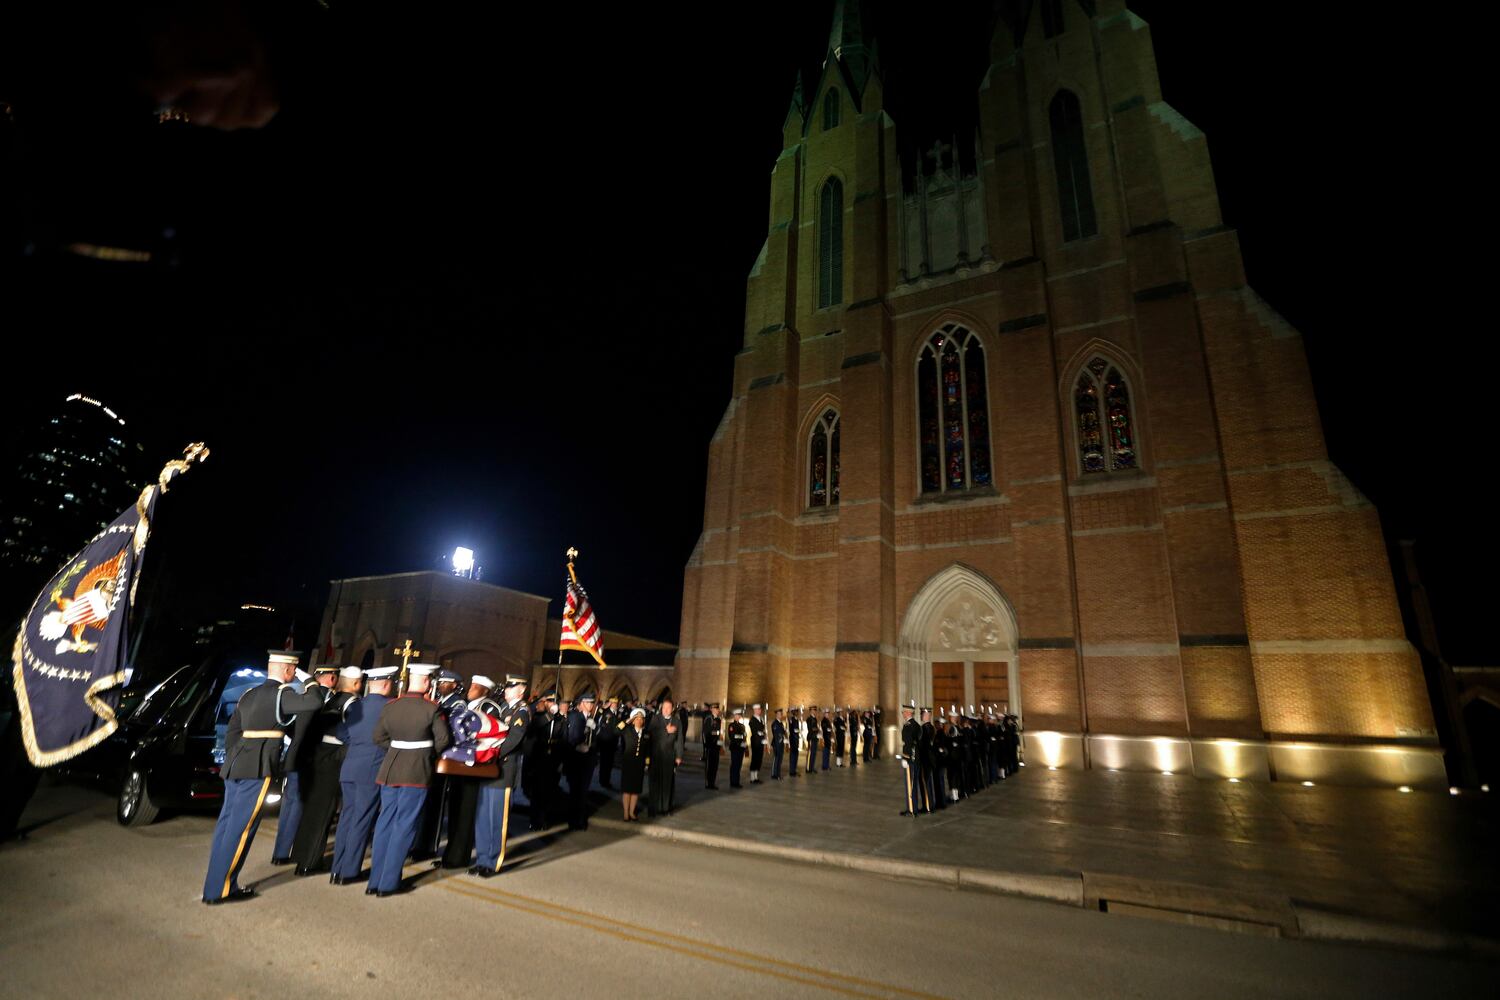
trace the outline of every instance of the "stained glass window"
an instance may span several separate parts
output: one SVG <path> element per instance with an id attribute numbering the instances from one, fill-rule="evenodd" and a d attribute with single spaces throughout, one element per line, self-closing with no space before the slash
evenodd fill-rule
<path id="1" fill-rule="evenodd" d="M 1126 469 L 1137 468 L 1133 433 L 1132 429 L 1128 388 L 1118 369 L 1111 368 L 1105 381 L 1104 390 L 1104 404 L 1109 430 L 1109 437 L 1111 469 Z"/>
<path id="2" fill-rule="evenodd" d="M 1118 368 L 1101 357 L 1095 357 L 1086 366 L 1075 386 L 1075 405 L 1079 451 L 1082 470 L 1085 474 L 1139 468 L 1128 384 Z"/>
<path id="3" fill-rule="evenodd" d="M 942 486 L 937 407 L 938 391 L 935 356 L 930 349 L 925 349 L 918 364 L 918 430 L 921 491 L 925 493 L 941 492 Z"/>
<path id="4" fill-rule="evenodd" d="M 825 131 L 833 129 L 839 125 L 840 113 L 840 97 L 837 89 L 831 89 L 826 93 L 823 109 L 823 127 Z"/>
<path id="5" fill-rule="evenodd" d="M 917 364 L 917 429 L 920 490 L 926 494 L 993 485 L 993 477 L 990 454 L 987 377 L 984 349 L 977 336 L 956 324 L 947 324 L 924 345 Z"/>
<path id="6" fill-rule="evenodd" d="M 809 443 L 809 462 L 808 507 L 825 507 L 837 505 L 839 501 L 839 418 L 837 411 L 830 408 L 820 415 L 812 430 Z"/>
<path id="7" fill-rule="evenodd" d="M 1053 149 L 1057 188 L 1065 242 L 1095 235 L 1097 230 L 1080 103 L 1076 95 L 1063 89 L 1053 98 L 1050 108 L 1051 141 Z"/>
<path id="8" fill-rule="evenodd" d="M 819 309 L 842 302 L 842 224 L 843 220 L 842 197 L 842 185 L 838 178 L 831 178 L 824 184 L 821 194 L 819 220 L 819 270 L 818 297 Z"/>

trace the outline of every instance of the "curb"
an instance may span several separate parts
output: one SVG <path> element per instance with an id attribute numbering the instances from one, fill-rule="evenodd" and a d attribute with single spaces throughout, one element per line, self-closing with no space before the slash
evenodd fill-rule
<path id="1" fill-rule="evenodd" d="M 595 816 L 590 819 L 590 826 L 672 842 L 794 862 L 917 881 L 962 890 L 987 892 L 1087 908 L 1100 901 L 1085 890 L 1097 893 L 1100 882 L 1129 881 L 1148 896 L 1178 901 L 1154 908 L 1180 916 L 1198 914 L 1234 921 L 1247 918 L 1277 927 L 1285 938 L 1455 955 L 1500 963 L 1500 940 L 1423 926 L 1397 923 L 1333 912 L 1291 900 L 1277 900 L 1269 906 L 1286 914 L 1286 919 L 1257 918 L 1244 910 L 1248 899 L 1254 907 L 1257 898 L 1228 890 L 1148 879 L 1125 879 L 1084 873 L 1060 875 L 1035 875 L 818 850 L 653 825 L 641 826 Z"/>

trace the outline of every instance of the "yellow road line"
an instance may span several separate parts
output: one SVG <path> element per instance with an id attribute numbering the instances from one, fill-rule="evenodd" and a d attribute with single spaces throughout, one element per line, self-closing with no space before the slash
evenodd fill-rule
<path id="1" fill-rule="evenodd" d="M 586 927 L 604 933 L 727 965 L 855 996 L 885 996 L 892 993 L 924 1000 L 945 1000 L 939 996 L 786 961 L 723 945 L 710 945 L 682 935 L 651 929 L 547 900 L 483 886 L 445 883 L 441 887 L 490 902 L 513 905 L 529 913 Z M 832 985 L 822 980 L 832 980 L 882 991 L 874 994 Z M 639 937 L 639 931 L 669 940 L 661 941 Z M 719 953 L 737 956 L 758 964 L 738 962 Z M 627 929 L 625 933 L 594 924 L 605 924 Z M 765 965 L 774 965 L 791 972 L 768 969 Z M 569 917 L 558 915 L 557 909 L 575 916 Z M 819 977 L 811 980 L 792 972 Z M 689 947 L 670 943 L 681 942 Z"/>

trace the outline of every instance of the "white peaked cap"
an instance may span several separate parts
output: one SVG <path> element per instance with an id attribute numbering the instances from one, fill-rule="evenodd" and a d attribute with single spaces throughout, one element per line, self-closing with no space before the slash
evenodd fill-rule
<path id="1" fill-rule="evenodd" d="M 339 676 L 343 678 L 360 678 L 364 673 L 362 669 L 356 666 L 346 666 L 339 671 Z"/>
<path id="2" fill-rule="evenodd" d="M 312 675 L 299 668 L 294 671 L 294 675 L 297 680 L 303 682 L 311 679 Z"/>
<path id="3" fill-rule="evenodd" d="M 371 679 L 387 679 L 396 674 L 399 668 L 395 666 L 385 666 L 374 668 L 364 671 L 365 675 Z"/>
<path id="4" fill-rule="evenodd" d="M 408 669 L 411 674 L 418 675 L 429 675 L 435 673 L 439 668 L 437 665 L 413 662 L 408 665 Z"/>
<path id="5" fill-rule="evenodd" d="M 480 685 L 492 689 L 495 687 L 495 682 L 490 678 L 484 675 L 476 675 L 471 676 L 470 683 Z"/>

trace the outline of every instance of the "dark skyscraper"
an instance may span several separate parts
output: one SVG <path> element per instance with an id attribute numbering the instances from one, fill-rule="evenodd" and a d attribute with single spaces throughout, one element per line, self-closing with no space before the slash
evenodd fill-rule
<path id="1" fill-rule="evenodd" d="M 20 614 L 25 608 L 9 606 L 29 598 L 29 592 L 131 503 L 145 482 L 143 446 L 127 437 L 126 421 L 100 400 L 74 393 L 49 413 L 44 410 L 20 441 L 18 466 L 0 508 L 0 572 L 4 577 L 5 618 Z"/>

